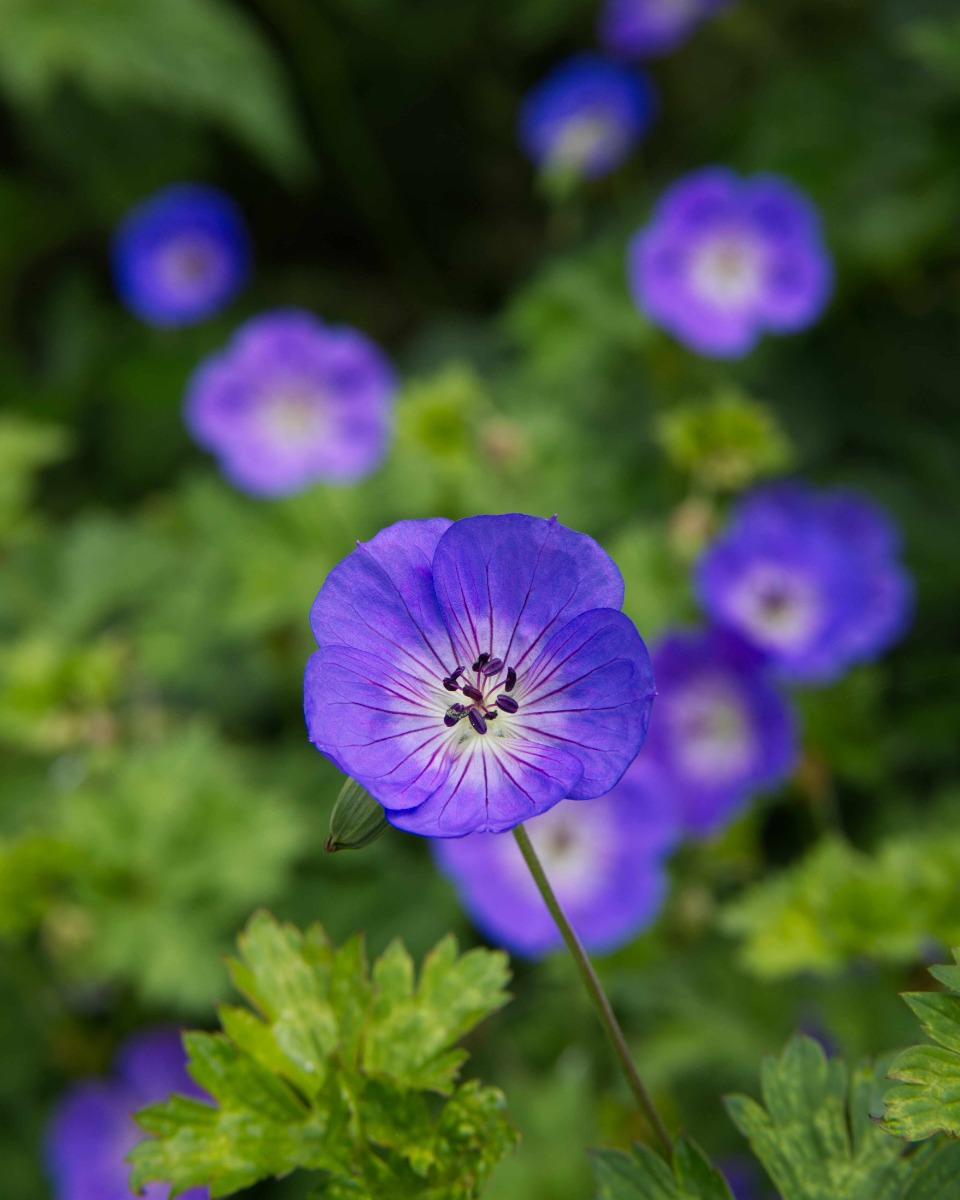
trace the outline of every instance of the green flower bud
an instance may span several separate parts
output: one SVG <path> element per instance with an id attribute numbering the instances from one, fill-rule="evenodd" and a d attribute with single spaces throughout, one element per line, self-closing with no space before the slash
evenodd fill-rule
<path id="1" fill-rule="evenodd" d="M 330 833 L 324 844 L 324 848 L 328 853 L 348 849 L 360 849 L 370 844 L 382 835 L 388 827 L 383 807 L 357 782 L 348 778 L 341 789 L 331 815 Z"/>

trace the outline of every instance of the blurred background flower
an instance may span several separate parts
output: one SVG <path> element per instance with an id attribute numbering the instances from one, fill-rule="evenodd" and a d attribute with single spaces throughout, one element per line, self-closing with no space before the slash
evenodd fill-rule
<path id="1" fill-rule="evenodd" d="M 247 281 L 250 270 L 251 246 L 244 218 L 234 200 L 215 187 L 196 183 L 171 185 L 136 205 L 123 219 L 113 236 L 112 259 L 115 282 L 121 301 L 143 320 L 157 326 L 184 326 L 214 315 L 233 299 Z"/>
<path id="2" fill-rule="evenodd" d="M 630 284 L 637 305 L 654 323 L 659 324 L 696 352 L 719 357 L 739 357 L 751 351 L 762 333 L 792 333 L 807 327 L 820 317 L 832 291 L 833 267 L 823 240 L 818 214 L 808 199 L 787 180 L 761 175 L 742 180 L 725 168 L 706 168 L 673 185 L 658 202 L 651 221 L 632 241 L 629 253 Z"/>
<path id="3" fill-rule="evenodd" d="M 226 350 L 201 362 L 188 384 L 185 418 L 189 429 L 199 443 L 214 452 L 226 477 L 241 489 L 262 496 L 287 495 L 319 481 L 346 483 L 362 478 L 380 465 L 392 431 L 392 409 L 396 386 L 395 373 L 383 353 L 361 332 L 344 327 L 327 326 L 306 311 L 282 310 L 253 318 L 237 331 Z"/>
<path id="4" fill-rule="evenodd" d="M 655 57 L 669 53 L 683 44 L 700 23 L 721 11 L 732 0 L 606 0 L 602 6 L 598 31 L 601 43 L 611 52 L 626 57 Z"/>
<path id="5" fill-rule="evenodd" d="M 133 1121 L 133 1114 L 146 1106 L 164 1100 L 172 1093 L 203 1100 L 205 1096 L 185 1071 L 186 1058 L 178 1029 L 157 1026 L 132 1035 L 119 1047 L 111 1077 L 76 1082 L 59 1099 L 53 1111 L 46 1136 L 46 1158 L 56 1200 L 127 1200 L 137 1194 L 130 1187 L 126 1154 L 145 1134 Z M 170 1189 L 162 1184 L 149 1184 L 143 1194 L 150 1200 L 162 1200 Z M 191 1188 L 180 1194 L 191 1200 L 206 1200 L 209 1193 L 207 1188 Z"/>
<path id="6" fill-rule="evenodd" d="M 607 174 L 620 166 L 646 131 L 657 109 L 653 87 L 644 74 L 594 54 L 584 53 L 561 62 L 526 95 L 519 112 L 518 130 L 521 147 L 536 166 L 549 173 L 576 178 L 593 178 Z"/>

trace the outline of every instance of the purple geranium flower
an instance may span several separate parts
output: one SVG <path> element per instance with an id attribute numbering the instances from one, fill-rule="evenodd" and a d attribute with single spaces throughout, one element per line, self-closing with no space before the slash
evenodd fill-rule
<path id="1" fill-rule="evenodd" d="M 787 180 L 768 174 L 742 179 L 725 168 L 710 168 L 691 174 L 670 188 L 658 203 L 650 223 L 633 237 L 628 256 L 628 275 L 636 304 L 647 316 L 698 353 L 727 358 L 741 357 L 751 350 L 764 332 L 791 333 L 808 327 L 822 314 L 832 290 L 833 264 L 824 243 L 818 213 L 807 197 Z"/>
<path id="2" fill-rule="evenodd" d="M 305 678 L 305 713 L 311 741 L 382 804 L 393 825 L 428 836 L 453 837 L 481 831 L 500 832 L 549 809 L 565 797 L 588 799 L 603 795 L 617 783 L 643 743 L 655 690 L 648 653 L 632 622 L 620 611 L 624 588 L 619 569 L 595 541 L 552 520 L 511 514 L 472 517 L 453 523 L 444 519 L 401 521 L 361 545 L 331 572 L 312 606 L 311 623 L 320 648 L 308 661 Z"/>
<path id="3" fill-rule="evenodd" d="M 686 830 L 699 837 L 716 833 L 757 791 L 774 786 L 789 776 L 798 757 L 798 741 L 794 718 L 785 698 L 767 680 L 762 656 L 733 635 L 717 630 L 673 632 L 662 639 L 652 653 L 658 684 L 658 702 L 643 756 L 659 769 Z"/>
<path id="4" fill-rule="evenodd" d="M 220 190 L 202 183 L 172 185 L 138 204 L 125 217 L 114 234 L 111 256 L 116 288 L 123 303 L 148 324 L 167 327 L 187 325 L 209 317 L 223 308 L 245 283 L 250 271 L 251 248 L 245 221 L 235 202 Z"/>
<path id="5" fill-rule="evenodd" d="M 137 1033 L 122 1045 L 116 1059 L 114 1076 L 110 1079 L 88 1080 L 74 1084 L 60 1099 L 53 1112 L 46 1136 L 46 1163 L 53 1182 L 56 1200 L 128 1200 L 137 1195 L 129 1185 L 130 1166 L 124 1160 L 133 1146 L 145 1136 L 131 1115 L 148 1105 L 164 1100 L 172 1092 L 200 1099 L 207 1098 L 186 1073 L 185 1056 L 178 1030 L 160 1027 Z M 140 1194 L 150 1200 L 165 1200 L 170 1185 L 152 1182 Z M 207 1188 L 192 1188 L 180 1194 L 186 1200 L 207 1200 Z"/>
<path id="6" fill-rule="evenodd" d="M 827 682 L 854 663 L 875 658 L 903 634 L 913 614 L 913 584 L 899 558 L 899 535 L 890 518 L 868 499 L 842 489 L 816 491 L 798 482 L 759 487 L 740 501 L 726 530 L 703 553 L 695 576 L 700 601 L 713 620 L 732 629 L 767 655 L 785 677 L 808 682 Z"/>
<path id="7" fill-rule="evenodd" d="M 649 126 L 656 109 L 654 90 L 648 79 L 638 71 L 593 54 L 579 54 L 561 63 L 527 94 L 519 111 L 518 130 L 520 145 L 531 160 L 542 170 L 592 178 L 607 174 L 619 166 Z"/>
<path id="8" fill-rule="evenodd" d="M 602 44 L 612 53 L 626 57 L 653 57 L 669 53 L 682 44 L 698 25 L 728 5 L 731 0 L 606 0 L 600 16 L 599 37 Z"/>
<path id="9" fill-rule="evenodd" d="M 222 472 L 237 486 L 256 495 L 274 496 L 294 493 L 320 480 L 341 483 L 357 480 L 372 472 L 383 458 L 390 438 L 396 381 L 394 371 L 382 352 L 365 335 L 349 327 L 326 325 L 310 313 L 293 309 L 266 313 L 243 324 L 225 350 L 208 358 L 197 369 L 188 386 L 185 417 L 194 439 L 217 456 Z"/>
<path id="10" fill-rule="evenodd" d="M 632 938 L 655 918 L 664 898 L 667 884 L 664 861 L 679 837 L 678 811 L 641 754 L 612 791 L 586 806 L 564 802 L 530 821 L 526 828 L 561 904 L 587 948 L 599 952 L 611 951 Z M 434 854 L 441 868 L 455 883 L 470 917 L 491 939 L 519 955 L 535 958 L 562 944 L 562 939 L 511 835 L 480 833 L 434 843 Z"/>

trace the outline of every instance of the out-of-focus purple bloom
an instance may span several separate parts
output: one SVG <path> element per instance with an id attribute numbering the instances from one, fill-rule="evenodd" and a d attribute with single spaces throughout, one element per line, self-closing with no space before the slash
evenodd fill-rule
<path id="1" fill-rule="evenodd" d="M 521 147 L 530 159 L 544 171 L 589 178 L 602 176 L 617 168 L 646 131 L 656 111 L 655 93 L 649 80 L 638 71 L 593 54 L 579 54 L 559 64 L 526 95 L 520 110 L 517 130 Z"/>
<path id="2" fill-rule="evenodd" d="M 655 689 L 648 653 L 633 624 L 622 612 L 623 580 L 615 564 L 593 539 L 549 520 L 518 514 L 472 517 L 453 523 L 444 519 L 399 522 L 358 547 L 330 573 L 314 603 L 310 621 L 320 649 L 308 661 L 305 677 L 305 712 L 310 740 L 382 804 L 392 824 L 429 837 L 456 837 L 480 831 L 502 832 L 566 799 L 591 799 L 610 791 L 636 756 L 645 736 Z"/>
<path id="3" fill-rule="evenodd" d="M 665 897 L 667 882 L 664 861 L 680 836 L 676 809 L 641 755 L 610 793 L 585 805 L 564 802 L 526 824 L 526 829 L 561 904 L 588 950 L 608 952 L 627 942 L 654 919 Z M 434 855 L 443 871 L 453 880 L 473 921 L 490 939 L 520 956 L 537 957 L 562 944 L 562 939 L 511 834 L 481 834 L 433 843 Z"/>
<path id="4" fill-rule="evenodd" d="M 823 239 L 819 214 L 809 199 L 789 181 L 769 174 L 743 179 L 723 167 L 701 169 L 679 181 L 662 196 L 648 225 L 635 235 L 628 254 L 629 281 L 636 305 L 652 320 L 699 354 L 733 359 L 747 354 L 765 332 L 784 334 L 802 330 L 818 320 L 830 297 L 833 281 L 832 262 Z"/>
<path id="5" fill-rule="evenodd" d="M 612 53 L 626 57 L 653 57 L 667 54 L 682 45 L 699 24 L 729 5 L 730 0 L 606 0 L 600 16 L 599 37 L 602 45 Z"/>
<path id="6" fill-rule="evenodd" d="M 739 1156 L 730 1156 L 720 1160 L 718 1164 L 736 1200 L 771 1200 L 771 1194 L 765 1186 L 760 1170 L 753 1160 Z"/>
<path id="7" fill-rule="evenodd" d="M 834 679 L 855 662 L 874 659 L 903 634 L 913 615 L 913 583 L 899 559 L 900 539 L 896 528 L 886 512 L 864 497 L 842 489 L 818 491 L 796 481 L 757 488 L 739 502 L 726 529 L 706 549 L 697 565 L 696 582 L 700 601 L 713 620 L 733 630 L 764 653 L 787 679 L 822 683 Z"/>
<path id="8" fill-rule="evenodd" d="M 718 630 L 674 632 L 664 637 L 652 651 L 658 686 L 658 699 L 643 757 L 658 768 L 686 831 L 696 836 L 708 836 L 719 830 L 759 791 L 782 782 L 789 775 L 797 760 L 798 744 L 794 718 L 786 700 L 767 679 L 762 656 L 733 635 Z"/>
<path id="9" fill-rule="evenodd" d="M 124 1161 L 131 1148 L 146 1135 L 134 1122 L 132 1114 L 150 1104 L 165 1100 L 171 1092 L 205 1100 L 206 1096 L 189 1077 L 185 1068 L 185 1055 L 177 1029 L 156 1028 L 133 1035 L 119 1049 L 112 1078 L 88 1080 L 73 1085 L 56 1104 L 46 1134 L 46 1164 L 53 1183 L 56 1200 L 129 1200 L 136 1195 L 129 1184 L 130 1166 Z M 166 1200 L 170 1185 L 151 1182 L 141 1194 L 149 1200 Z M 194 1188 L 182 1193 L 183 1200 L 207 1200 L 207 1188 Z"/>
<path id="10" fill-rule="evenodd" d="M 123 303 L 145 322 L 162 327 L 184 326 L 204 319 L 221 310 L 244 285 L 249 275 L 251 255 L 250 240 L 242 213 L 232 199 L 218 189 L 205 184 L 189 183 L 172 185 L 139 203 L 127 214 L 114 234 L 111 257 L 116 288 Z"/>
<path id="11" fill-rule="evenodd" d="M 396 380 L 393 368 L 378 347 L 357 329 L 326 325 L 308 312 L 292 309 L 270 312 L 245 322 L 224 350 L 201 363 L 188 385 L 185 414 L 187 426 L 198 443 L 214 453 L 225 476 L 241 489 L 257 495 L 276 496 L 295 493 L 318 481 L 345 483 L 367 476 L 383 459 L 391 434 Z"/>

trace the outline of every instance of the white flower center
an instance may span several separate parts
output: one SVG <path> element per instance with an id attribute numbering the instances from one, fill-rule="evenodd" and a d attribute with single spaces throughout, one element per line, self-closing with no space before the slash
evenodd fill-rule
<path id="1" fill-rule="evenodd" d="M 565 121 L 550 151 L 550 165 L 555 168 L 581 169 L 588 166 L 598 151 L 602 150 L 615 134 L 616 130 L 608 115 L 599 111 L 578 116 Z"/>
<path id="2" fill-rule="evenodd" d="M 807 643 L 820 622 L 820 607 L 816 593 L 806 577 L 771 564 L 759 564 L 743 578 L 731 595 L 728 609 L 743 629 L 762 645 L 783 649 L 789 649 Z"/>
<path id="3" fill-rule="evenodd" d="M 691 283 L 694 290 L 702 300 L 722 308 L 741 308 L 753 302 L 761 291 L 763 266 L 761 251 L 755 241 L 743 233 L 731 231 L 705 239 L 694 251 L 690 263 Z"/>
<path id="4" fill-rule="evenodd" d="M 755 751 L 755 742 L 748 715 L 741 700 L 723 680 L 699 680 L 672 697 L 668 706 L 668 715 L 677 761 L 687 775 L 705 782 L 719 782 L 738 776 L 748 767 Z"/>

